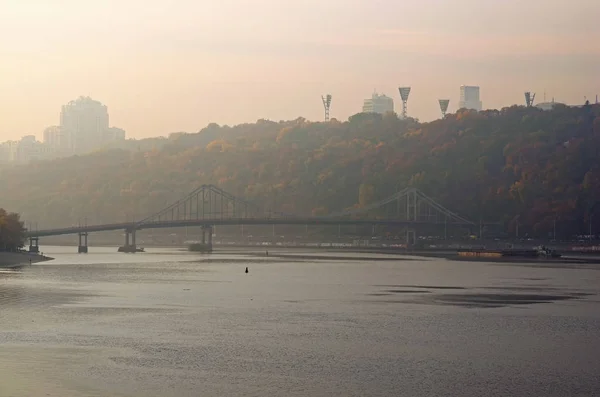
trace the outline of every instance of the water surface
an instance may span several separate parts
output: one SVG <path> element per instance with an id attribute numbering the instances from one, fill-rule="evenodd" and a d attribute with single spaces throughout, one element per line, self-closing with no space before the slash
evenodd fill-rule
<path id="1" fill-rule="evenodd" d="M 600 396 L 600 305 L 600 266 L 492 264 L 414 258 L 410 261 L 384 254 L 376 257 L 396 260 L 351 260 L 315 260 L 284 257 L 228 253 L 205 255 L 163 249 L 130 255 L 92 247 L 89 255 L 75 255 L 73 247 L 44 249 L 56 260 L 17 270 L 0 270 L 0 396 L 368 396 Z"/>

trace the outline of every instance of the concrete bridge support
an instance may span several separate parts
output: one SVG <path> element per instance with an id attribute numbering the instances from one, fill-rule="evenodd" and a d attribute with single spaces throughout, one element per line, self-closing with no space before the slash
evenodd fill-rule
<path id="1" fill-rule="evenodd" d="M 213 227 L 212 225 L 203 225 L 202 228 L 202 244 L 207 246 L 208 248 L 212 249 L 212 245 Z"/>
<path id="2" fill-rule="evenodd" d="M 199 243 L 192 244 L 188 247 L 190 251 L 205 252 L 212 252 L 212 247 L 213 225 L 202 225 L 201 232 L 201 242 Z"/>
<path id="3" fill-rule="evenodd" d="M 134 229 L 126 229 L 125 232 L 125 244 L 126 245 L 119 247 L 118 251 L 121 252 L 130 253 L 134 253 L 138 251 L 136 243 L 136 230 Z"/>
<path id="4" fill-rule="evenodd" d="M 416 230 L 411 228 L 407 228 L 406 231 L 406 243 L 408 247 L 413 247 L 416 245 L 417 241 L 417 234 Z"/>
<path id="5" fill-rule="evenodd" d="M 88 233 L 86 232 L 81 232 L 77 234 L 79 239 L 78 246 L 78 253 L 88 253 Z"/>
<path id="6" fill-rule="evenodd" d="M 39 237 L 30 237 L 29 240 L 29 252 L 32 253 L 39 253 Z"/>

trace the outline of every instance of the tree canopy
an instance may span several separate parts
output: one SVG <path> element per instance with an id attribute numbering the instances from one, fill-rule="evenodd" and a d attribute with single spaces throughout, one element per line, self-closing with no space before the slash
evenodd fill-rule
<path id="1" fill-rule="evenodd" d="M 16 251 L 24 246 L 24 236 L 25 230 L 24 225 L 20 218 L 19 214 L 15 213 L 9 213 L 4 209 L 0 207 L 0 250 L 5 251 Z"/>
<path id="2" fill-rule="evenodd" d="M 86 155 L 33 163 L 25 166 L 6 167 L 0 170 L 0 201 L 22 214 L 23 219 L 38 223 L 39 228 L 74 225 L 86 218 L 88 223 L 115 222 L 142 218 L 166 206 L 200 185 L 212 183 L 233 194 L 254 201 L 267 209 L 299 214 L 324 214 L 352 207 L 365 206 L 408 186 L 415 186 L 448 208 L 470 219 L 502 222 L 508 232 L 514 230 L 518 221 L 520 232 L 546 237 L 557 221 L 563 234 L 573 234 L 585 231 L 590 220 L 600 221 L 600 216 L 592 217 L 600 198 L 600 106 L 569 107 L 558 105 L 551 111 L 519 106 L 480 112 L 463 110 L 432 122 L 420 123 L 413 119 L 400 119 L 394 114 L 356 114 L 347 121 L 311 122 L 302 118 L 277 122 L 265 120 L 230 127 L 211 124 L 196 133 L 176 133 L 167 138 L 139 141 L 129 149 L 107 149 Z"/>

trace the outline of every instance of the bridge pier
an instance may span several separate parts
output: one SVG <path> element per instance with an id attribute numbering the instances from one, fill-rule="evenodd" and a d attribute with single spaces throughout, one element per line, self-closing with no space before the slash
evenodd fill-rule
<path id="1" fill-rule="evenodd" d="M 213 225 L 203 225 L 201 229 L 202 231 L 201 238 L 201 244 L 209 247 L 212 249 L 212 247 Z"/>
<path id="2" fill-rule="evenodd" d="M 32 253 L 39 253 L 39 237 L 29 237 L 29 252 Z"/>
<path id="3" fill-rule="evenodd" d="M 413 247 L 416 245 L 417 241 L 417 233 L 415 229 L 407 228 L 406 231 L 406 243 L 408 247 Z"/>
<path id="4" fill-rule="evenodd" d="M 131 253 L 139 252 L 138 251 L 136 244 L 136 230 L 134 229 L 126 229 L 125 232 L 125 245 L 120 247 L 119 246 L 118 252 Z"/>
<path id="5" fill-rule="evenodd" d="M 202 252 L 212 252 L 212 245 L 213 225 L 202 225 L 201 230 L 201 243 L 192 244 L 187 248 L 191 251 Z"/>
<path id="6" fill-rule="evenodd" d="M 213 226 L 211 225 L 203 225 L 202 228 L 202 244 L 206 246 L 209 250 L 212 250 L 212 246 Z"/>
<path id="7" fill-rule="evenodd" d="M 79 239 L 78 246 L 78 253 L 88 253 L 88 233 L 86 232 L 81 232 L 77 234 Z"/>

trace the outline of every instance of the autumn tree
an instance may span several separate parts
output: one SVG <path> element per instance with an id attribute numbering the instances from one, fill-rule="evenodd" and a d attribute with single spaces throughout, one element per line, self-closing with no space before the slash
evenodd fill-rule
<path id="1" fill-rule="evenodd" d="M 20 218 L 19 214 L 15 213 L 9 213 L 4 209 L 0 207 L 0 249 L 4 251 L 16 251 L 24 246 L 24 236 L 25 230 L 24 225 Z"/>
<path id="2" fill-rule="evenodd" d="M 357 114 L 345 121 L 311 122 L 302 118 L 288 121 L 265 120 L 233 126 L 211 124 L 196 133 L 176 133 L 167 138 L 132 141 L 122 147 L 103 150 L 92 154 L 39 162 L 18 166 L 0 165 L 0 203 L 24 215 L 25 220 L 37 222 L 40 228 L 71 226 L 84 217 L 95 223 L 115 223 L 147 216 L 174 202 L 202 184 L 215 184 L 234 195 L 253 201 L 262 209 L 305 215 L 333 213 L 349 208 L 366 207 L 407 187 L 416 187 L 450 210 L 474 221 L 501 222 L 508 233 L 514 233 L 518 219 L 519 234 L 547 236 L 554 226 L 567 236 L 588 231 L 590 221 L 594 230 L 600 230 L 600 196 L 598 159 L 600 155 L 600 105 L 572 107 L 558 105 L 549 111 L 519 106 L 481 112 L 462 110 L 435 121 L 423 123 L 411 118 L 401 119 L 393 114 Z"/>

